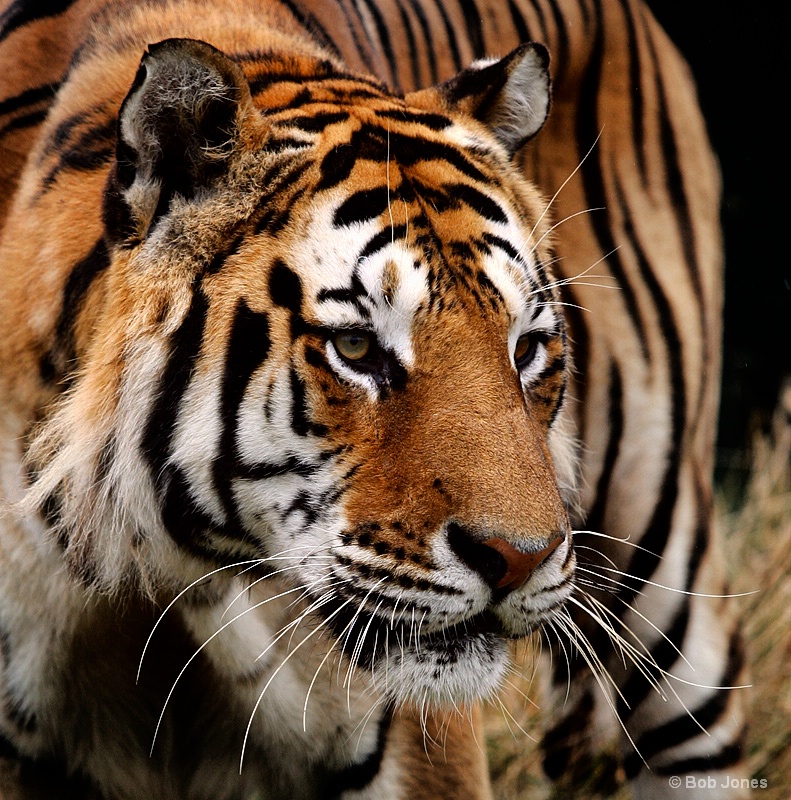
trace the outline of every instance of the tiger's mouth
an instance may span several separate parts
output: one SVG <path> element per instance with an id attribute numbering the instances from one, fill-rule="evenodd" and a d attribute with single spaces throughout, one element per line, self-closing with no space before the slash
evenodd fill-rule
<path id="1" fill-rule="evenodd" d="M 395 703 L 427 703 L 441 705 L 471 702 L 491 695 L 499 689 L 510 662 L 509 641 L 526 637 L 533 629 L 511 630 L 490 608 L 453 624 L 421 633 L 419 622 L 393 621 L 390 616 L 346 610 L 342 604 L 332 609 L 322 608 L 322 613 L 342 651 L 355 667 L 373 674 L 378 688 Z"/>
<path id="2" fill-rule="evenodd" d="M 374 671 L 385 692 L 397 702 L 443 706 L 460 703 L 464 704 L 493 695 L 500 688 L 510 664 L 509 640 L 521 637 L 507 630 L 493 612 L 485 611 L 460 622 L 433 632 L 417 636 L 393 652 L 392 649 L 374 663 Z"/>
<path id="3" fill-rule="evenodd" d="M 418 640 L 421 646 L 434 648 L 439 650 L 452 648 L 467 638 L 481 636 L 490 636 L 494 638 L 513 639 L 522 638 L 523 634 L 507 631 L 504 625 L 493 612 L 487 610 L 453 625 L 430 633 L 422 634 Z"/>

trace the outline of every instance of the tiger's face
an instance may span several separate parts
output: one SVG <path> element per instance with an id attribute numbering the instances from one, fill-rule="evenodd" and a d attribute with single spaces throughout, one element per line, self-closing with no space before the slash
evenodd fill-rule
<path id="1" fill-rule="evenodd" d="M 122 356 L 125 370 L 116 387 L 116 417 L 128 416 L 113 434 L 122 467 L 105 469 L 104 481 L 138 485 L 124 494 L 139 540 L 159 528 L 183 557 L 222 563 L 259 558 L 259 569 L 294 587 L 351 661 L 372 671 L 382 689 L 399 700 L 453 702 L 485 695 L 498 685 L 507 667 L 508 639 L 524 636 L 552 616 L 570 592 L 574 558 L 567 513 L 558 487 L 556 427 L 566 380 L 566 341 L 545 243 L 544 202 L 510 165 L 509 145 L 519 144 L 497 102 L 514 102 L 502 85 L 524 93 L 546 79 L 546 64 L 537 50 L 470 71 L 465 80 L 398 99 L 374 85 L 329 76 L 306 87 L 272 82 L 252 99 L 242 71 L 215 51 L 195 43 L 171 42 L 152 48 L 120 113 L 118 162 L 108 183 L 105 218 L 116 243 L 98 327 Z M 203 111 L 184 121 L 172 72 L 198 72 L 211 88 Z M 142 383 L 159 387 L 152 402 L 139 401 Z"/>
<path id="2" fill-rule="evenodd" d="M 567 516 L 557 486 L 547 442 L 550 425 L 560 405 L 565 373 L 564 328 L 532 247 L 531 231 L 541 207 L 524 194 L 524 187 L 492 184 L 476 204 L 464 195 L 469 185 L 444 159 L 403 166 L 398 149 L 419 140 L 425 149 L 466 134 L 461 130 L 437 132 L 416 126 L 398 138 L 367 109 L 326 128 L 311 157 L 320 175 L 352 138 L 370 139 L 340 191 L 319 192 L 303 210 L 292 209 L 286 257 L 269 259 L 270 270 L 260 270 L 267 257 L 241 249 L 236 256 L 244 287 L 267 281 L 273 349 L 240 410 L 238 438 L 249 464 L 296 461 L 300 467 L 269 483 L 249 481 L 238 488 L 245 526 L 294 562 L 294 576 L 355 659 L 381 672 L 380 681 L 397 692 L 439 701 L 478 694 L 482 674 L 496 686 L 506 663 L 506 639 L 524 635 L 561 604 L 569 587 L 571 548 Z M 483 174 L 495 172 L 482 156 L 479 168 Z"/>

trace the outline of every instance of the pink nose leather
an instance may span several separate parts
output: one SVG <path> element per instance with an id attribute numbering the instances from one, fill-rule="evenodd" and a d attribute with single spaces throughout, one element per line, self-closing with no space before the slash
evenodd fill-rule
<path id="1" fill-rule="evenodd" d="M 480 545 L 496 551 L 504 559 L 506 566 L 506 571 L 495 585 L 498 590 L 505 589 L 509 591 L 513 591 L 521 587 L 528 579 L 534 570 L 551 555 L 563 540 L 563 536 L 559 536 L 543 549 L 536 552 L 522 552 L 507 541 L 499 537 L 495 537 L 482 541 Z"/>

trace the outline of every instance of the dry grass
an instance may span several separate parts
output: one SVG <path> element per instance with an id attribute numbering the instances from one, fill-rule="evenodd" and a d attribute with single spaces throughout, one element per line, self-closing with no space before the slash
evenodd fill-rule
<path id="1" fill-rule="evenodd" d="M 767 782 L 768 788 L 760 792 L 760 800 L 787 800 L 791 783 L 791 382 L 786 386 L 769 431 L 754 435 L 749 473 L 735 509 L 733 498 L 720 497 L 719 519 L 729 560 L 734 592 L 760 591 L 743 599 L 745 630 L 752 674 L 749 764 L 752 775 Z M 552 789 L 542 777 L 537 746 L 519 728 L 538 740 L 541 728 L 541 714 L 520 695 L 529 688 L 524 683 L 510 689 L 504 704 L 516 718 L 509 721 L 499 709 L 491 708 L 487 715 L 487 742 L 497 800 L 548 800 L 553 797 Z M 579 797 L 596 800 L 605 796 L 592 789 L 582 789 Z M 626 796 L 622 790 L 606 797 L 618 799 Z M 611 762 L 603 756 L 602 771 Z M 591 785 L 596 784 L 599 776 L 591 775 Z M 531 687 L 530 695 L 537 696 L 536 687 Z"/>
<path id="2" fill-rule="evenodd" d="M 791 383 L 785 389 L 769 434 L 756 436 L 753 455 L 753 465 L 744 504 L 738 511 L 723 518 L 734 555 L 732 566 L 734 587 L 741 592 L 760 587 L 760 592 L 748 598 L 744 606 L 745 627 L 752 670 L 752 726 L 749 747 L 751 770 L 756 777 L 767 779 L 768 788 L 760 793 L 761 800 L 787 800 L 791 783 L 791 615 Z"/>

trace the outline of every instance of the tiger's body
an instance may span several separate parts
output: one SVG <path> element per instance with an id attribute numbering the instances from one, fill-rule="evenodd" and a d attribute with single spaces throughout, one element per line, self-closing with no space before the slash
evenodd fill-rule
<path id="1" fill-rule="evenodd" d="M 508 640 L 546 625 L 567 631 L 565 604 L 598 590 L 612 617 L 575 619 L 621 687 L 598 691 L 582 657 L 556 672 L 558 691 L 572 690 L 546 740 L 546 767 L 552 778 L 572 780 L 599 743 L 609 693 L 624 724 L 623 761 L 638 797 L 673 796 L 667 774 L 739 775 L 743 719 L 739 693 L 712 689 L 741 682 L 738 628 L 729 600 L 683 595 L 727 592 L 711 518 L 711 463 L 717 399 L 720 284 L 717 173 L 685 66 L 645 8 L 630 0 L 444 3 L 303 0 L 128 2 L 74 0 L 48 10 L 18 0 L 0 12 L 0 271 L 2 492 L 8 504 L 0 530 L 3 749 L 24 788 L 46 764 L 59 791 L 106 798 L 489 798 L 477 700 L 495 693 L 508 669 Z M 604 630 L 621 619 L 651 651 L 650 677 L 623 667 Z M 545 55 L 530 40 L 544 41 L 553 57 L 553 110 L 537 138 L 549 105 Z M 549 212 L 564 224 L 551 234 L 546 201 L 563 185 Z M 638 549 L 571 529 L 630 540 Z"/>

